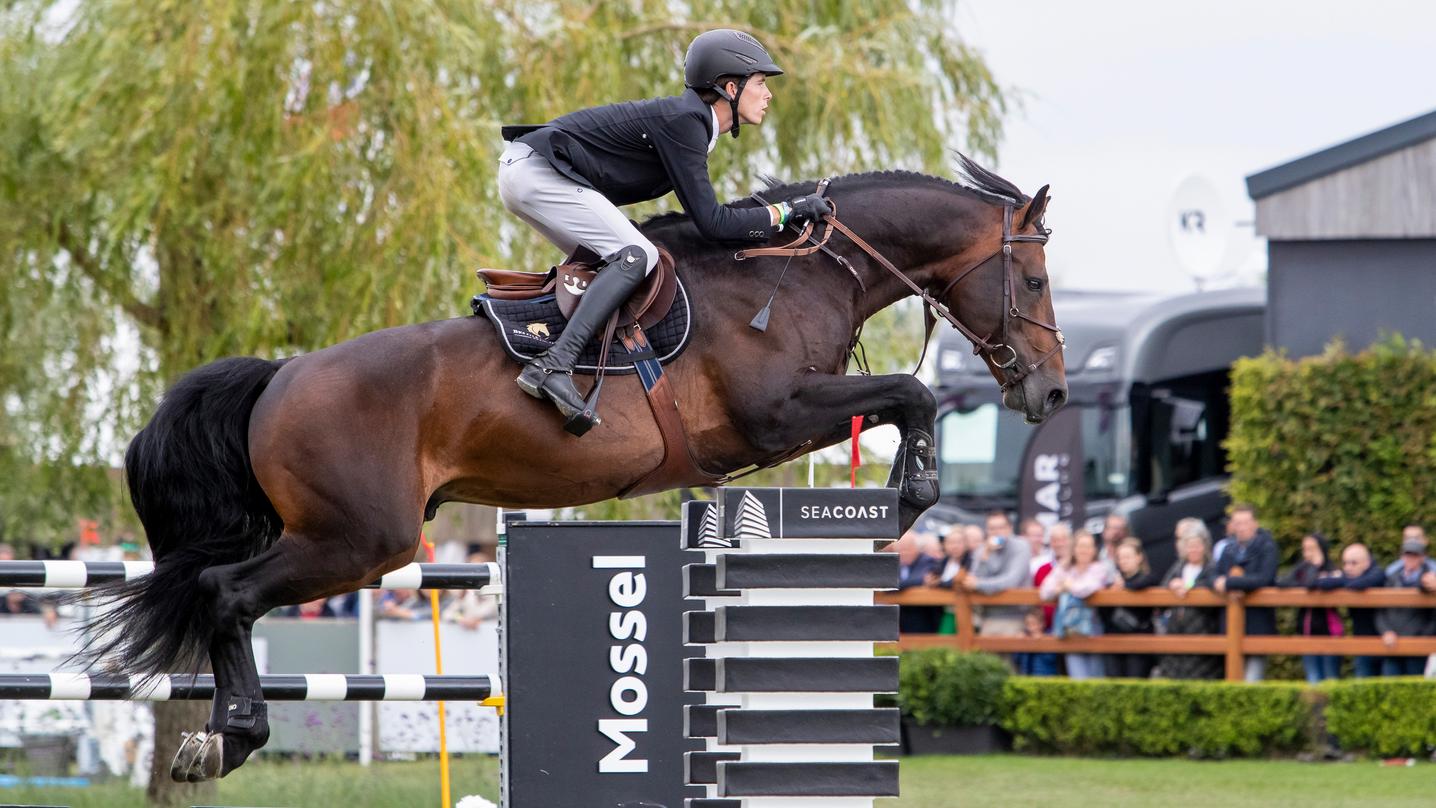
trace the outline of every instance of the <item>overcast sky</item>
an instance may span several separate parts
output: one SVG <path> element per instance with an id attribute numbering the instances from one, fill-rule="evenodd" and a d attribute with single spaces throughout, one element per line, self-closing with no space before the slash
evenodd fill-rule
<path id="1" fill-rule="evenodd" d="M 1197 174 L 1209 181 L 1226 213 L 1215 217 L 1230 235 L 1222 268 L 1256 279 L 1265 266 L 1264 244 L 1251 236 L 1252 203 L 1245 193 L 1244 176 L 1436 109 L 1436 2 L 1236 2 L 1225 0 L 1186 3 L 971 0 L 959 6 L 957 25 L 965 40 L 983 52 L 1000 83 L 1023 91 L 1023 107 L 1010 115 L 997 169 L 1028 192 L 1051 182 L 1054 200 L 1047 218 L 1055 233 L 1046 253 L 1055 282 L 1069 288 L 1193 289 L 1194 281 L 1179 268 L 1166 226 L 1175 190 L 1185 178 Z"/>

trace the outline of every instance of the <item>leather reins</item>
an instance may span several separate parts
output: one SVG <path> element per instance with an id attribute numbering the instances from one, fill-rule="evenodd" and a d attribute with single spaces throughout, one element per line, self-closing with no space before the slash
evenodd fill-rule
<path id="1" fill-rule="evenodd" d="M 997 250 L 961 271 L 934 296 L 910 279 L 878 251 L 836 218 L 836 204 L 829 198 L 833 212 L 823 217 L 825 227 L 821 239 L 814 238 L 815 222 L 808 222 L 795 240 L 784 246 L 747 249 L 736 252 L 734 258 L 739 261 L 759 256 L 805 256 L 820 250 L 836 259 L 854 277 L 863 293 L 866 288 L 852 263 L 827 246 L 834 231 L 840 232 L 905 285 L 923 301 L 925 325 L 924 356 L 937 318 L 941 317 L 966 337 L 974 346 L 974 355 L 982 354 L 997 367 L 1009 371 L 1009 378 L 1000 386 L 1003 393 L 1016 385 L 1063 349 L 1066 341 L 1059 327 L 1027 315 L 1017 306 L 1012 248 L 1013 243 L 1047 243 L 1050 232 L 1043 230 L 1036 234 L 1016 234 L 1012 233 L 1013 204 L 1004 205 L 1002 243 Z M 982 338 L 940 302 L 956 285 L 1000 254 L 1004 275 L 1002 313 L 998 341 L 990 341 L 992 334 Z M 1019 367 L 1017 352 L 1008 342 L 1009 324 L 1013 319 L 1021 319 L 1054 333 L 1055 345 L 1035 361 Z M 998 354 L 1003 348 L 1010 354 L 1000 362 Z M 811 242 L 811 246 L 799 247 L 805 242 Z"/>

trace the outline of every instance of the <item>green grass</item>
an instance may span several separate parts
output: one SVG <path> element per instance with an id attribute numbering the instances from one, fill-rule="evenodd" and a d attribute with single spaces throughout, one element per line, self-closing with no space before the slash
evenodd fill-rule
<path id="1" fill-rule="evenodd" d="M 1436 765 L 1420 763 L 1413 767 L 1384 767 L 1371 760 L 1351 763 L 1303 763 L 1288 761 L 1105 760 L 1003 755 L 998 756 L 906 758 L 902 762 L 902 798 L 878 802 L 881 808 L 956 808 L 962 806 L 1120 806 L 1171 808 L 1257 808 L 1341 806 L 1378 803 L 1383 808 L 1430 807 L 1436 788 Z M 219 784 L 218 796 L 201 802 L 208 805 L 304 808 L 439 808 L 437 761 L 377 763 L 367 771 L 351 763 L 327 760 L 302 762 L 254 761 Z M 146 808 L 143 793 L 119 783 L 80 789 L 0 789 L 0 804 L 63 805 L 79 808 Z M 456 758 L 452 768 L 454 797 L 476 792 L 497 801 L 497 762 L 490 757 Z M 542 808 L 591 808 L 578 804 Z"/>
<path id="2" fill-rule="evenodd" d="M 440 808 L 439 763 L 432 759 L 413 762 L 377 762 L 367 769 L 339 760 L 253 760 L 219 783 L 217 795 L 200 797 L 198 805 L 300 808 Z M 143 791 L 119 782 L 83 788 L 26 788 L 0 789 L 0 804 L 61 805 L 73 808 L 148 808 Z M 498 758 L 476 755 L 454 758 L 451 765 L 452 794 L 454 801 L 467 794 L 478 794 L 498 802 Z"/>
<path id="3" fill-rule="evenodd" d="M 1063 807 L 1080 806 L 1163 808 L 1257 808 L 1377 805 L 1387 808 L 1431 806 L 1436 788 L 1436 765 L 1419 763 L 1412 767 L 1384 767 L 1373 761 L 1345 763 L 1303 763 L 1292 761 L 1207 761 L 1134 759 L 1112 760 L 1005 755 L 997 756 L 904 758 L 901 762 L 901 798 L 879 802 L 880 808 L 959 808 L 963 806 Z"/>

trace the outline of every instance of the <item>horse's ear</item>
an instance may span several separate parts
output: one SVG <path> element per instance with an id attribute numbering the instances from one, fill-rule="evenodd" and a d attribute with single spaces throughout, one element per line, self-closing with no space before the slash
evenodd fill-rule
<path id="1" fill-rule="evenodd" d="M 1051 185 L 1044 185 L 1036 193 L 1029 204 L 1020 228 L 1024 229 L 1033 224 L 1040 221 L 1048 201 L 1047 192 Z"/>

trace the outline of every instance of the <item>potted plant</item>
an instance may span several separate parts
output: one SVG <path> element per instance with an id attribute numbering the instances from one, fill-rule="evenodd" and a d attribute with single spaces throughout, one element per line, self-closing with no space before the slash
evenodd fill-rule
<path id="1" fill-rule="evenodd" d="M 960 652 L 950 649 L 929 649 L 901 655 L 900 686 L 897 702 L 902 714 L 903 754 L 979 754 L 999 751 L 1007 747 L 1007 736 L 998 726 L 1003 686 L 1011 671 L 1007 664 L 994 655 L 981 652 Z"/>

